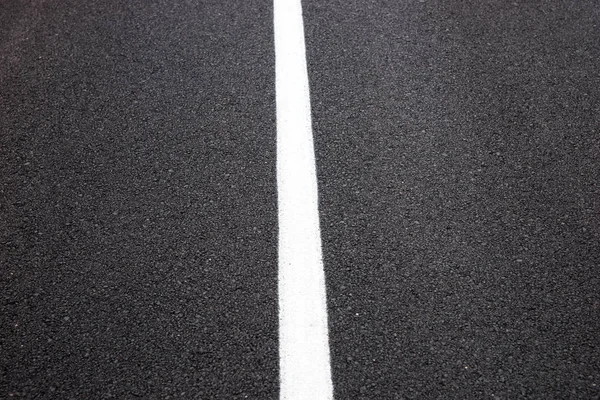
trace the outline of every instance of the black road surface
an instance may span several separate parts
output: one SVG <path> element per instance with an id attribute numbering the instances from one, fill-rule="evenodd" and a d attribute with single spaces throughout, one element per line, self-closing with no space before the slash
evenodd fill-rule
<path id="1" fill-rule="evenodd" d="M 0 88 L 2 245 L 0 398 L 56 399 L 275 398 L 278 392 L 277 302 L 274 69 L 271 5 L 269 1 L 223 2 L 119 2 L 82 1 L 2 2 Z"/>
<path id="2" fill-rule="evenodd" d="M 568 2 L 454 1 L 305 1 L 307 47 L 321 202 L 325 265 L 328 284 L 333 376 L 338 399 L 599 399 L 600 389 L 600 4 L 595 1 Z"/>
<path id="3" fill-rule="evenodd" d="M 335 399 L 600 399 L 600 5 L 597 1 L 303 0 L 319 188 Z M 279 398 L 277 325 L 277 213 L 273 26 L 271 1 L 110 1 L 0 0 L 0 399 L 275 399 Z"/>

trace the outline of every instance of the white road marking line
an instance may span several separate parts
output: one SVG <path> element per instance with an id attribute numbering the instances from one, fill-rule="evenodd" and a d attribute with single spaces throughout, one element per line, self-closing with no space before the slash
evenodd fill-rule
<path id="1" fill-rule="evenodd" d="M 280 400 L 333 400 L 329 348 L 325 280 L 323 268 L 319 222 L 317 180 L 311 122 L 311 115 L 301 0 L 274 0 L 274 23 L 276 67 L 277 149 L 277 178 L 279 214 L 279 333 L 280 367 Z"/>

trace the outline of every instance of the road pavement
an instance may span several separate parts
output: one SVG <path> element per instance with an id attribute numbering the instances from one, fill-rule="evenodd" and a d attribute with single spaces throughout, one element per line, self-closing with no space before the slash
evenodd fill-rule
<path id="1" fill-rule="evenodd" d="M 220 2 L 49 2 L 5 2 L 2 12 L 1 122 L 2 229 L 2 308 L 0 398 L 97 399 L 164 398 L 275 398 L 278 391 L 277 302 L 274 69 L 270 1 L 251 1 L 233 5 Z"/>
<path id="2" fill-rule="evenodd" d="M 600 7 L 596 1 L 469 1 L 303 0 L 327 298 L 332 375 L 335 399 L 600 399 Z M 0 398 L 50 399 L 278 399 L 279 393 L 275 67 L 272 2 L 261 0 L 233 2 L 206 1 L 100 2 L 7 0 L 0 4 Z"/>
<path id="3" fill-rule="evenodd" d="M 321 204 L 325 266 L 327 276 L 333 377 L 337 399 L 589 399 L 600 397 L 600 179 L 600 8 L 597 2 L 395 1 L 309 1 L 304 1 L 308 59 Z"/>

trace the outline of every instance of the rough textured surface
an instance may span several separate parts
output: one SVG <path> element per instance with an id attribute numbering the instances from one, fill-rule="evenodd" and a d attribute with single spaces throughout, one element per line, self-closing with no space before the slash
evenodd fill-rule
<path id="1" fill-rule="evenodd" d="M 320 186 L 323 236 L 328 287 L 334 381 L 337 399 L 600 399 L 600 97 L 600 8 L 595 1 L 564 2 L 304 0 L 307 42 Z M 276 194 L 275 185 L 274 69 L 271 1 L 169 1 L 105 2 L 0 0 L 0 398 L 54 399 L 277 398 Z"/>
<path id="2" fill-rule="evenodd" d="M 600 151 L 600 8 L 597 2 L 401 1 L 305 1 L 305 21 L 320 187 L 325 260 L 328 287 L 334 382 L 338 399 L 599 399 L 600 393 Z"/>
<path id="3" fill-rule="evenodd" d="M 56 399 L 277 398 L 276 194 L 275 181 L 274 74 L 271 3 L 267 1 L 222 2 L 12 1 L 0 2 L 0 398 Z"/>

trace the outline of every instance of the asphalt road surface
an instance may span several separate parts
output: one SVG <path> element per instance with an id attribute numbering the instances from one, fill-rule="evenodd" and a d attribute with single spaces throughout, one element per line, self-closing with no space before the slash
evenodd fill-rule
<path id="1" fill-rule="evenodd" d="M 600 399 L 600 5 L 597 1 L 303 0 L 303 7 L 327 294 L 332 377 L 336 399 Z M 272 1 L 152 1 L 0 0 L 0 399 L 277 399 L 279 395 L 275 62 Z"/>

